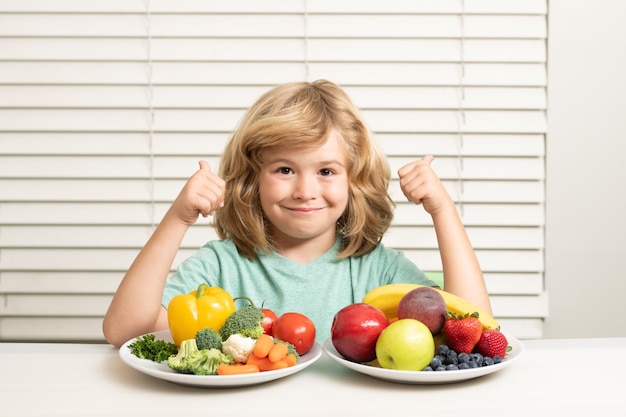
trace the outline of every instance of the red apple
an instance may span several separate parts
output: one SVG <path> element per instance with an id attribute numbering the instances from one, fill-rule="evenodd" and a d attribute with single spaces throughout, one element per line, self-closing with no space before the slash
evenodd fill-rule
<path id="1" fill-rule="evenodd" d="M 347 306 L 338 311 L 335 315 L 331 327 L 331 341 L 338 353 L 342 355 L 345 359 L 356 362 L 367 362 L 376 359 L 376 344 L 378 337 L 383 330 L 389 325 L 389 321 L 384 313 L 377 307 L 364 303 L 355 303 Z"/>

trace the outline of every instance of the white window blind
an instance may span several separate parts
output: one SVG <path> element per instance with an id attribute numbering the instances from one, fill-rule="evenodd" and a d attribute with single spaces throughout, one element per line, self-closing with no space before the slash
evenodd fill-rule
<path id="1" fill-rule="evenodd" d="M 400 166 L 425 154 L 435 154 L 434 166 L 457 204 L 484 271 L 496 317 L 509 332 L 520 338 L 540 337 L 547 306 L 543 277 L 546 110 L 546 0 L 368 1 L 330 0 L 275 1 L 157 0 L 50 0 L 1 0 L 0 15 L 0 340 L 102 340 L 101 320 L 123 274 L 201 158 L 206 158 L 216 170 L 220 152 L 245 109 L 268 88 L 287 81 L 326 78 L 340 83 L 351 94 L 390 159 L 394 176 Z M 432 223 L 422 208 L 406 203 L 395 177 L 391 191 L 398 204 L 395 221 L 384 242 L 403 251 L 425 271 L 437 274 L 441 269 Z M 201 220 L 188 233 L 174 267 L 216 234 Z"/>

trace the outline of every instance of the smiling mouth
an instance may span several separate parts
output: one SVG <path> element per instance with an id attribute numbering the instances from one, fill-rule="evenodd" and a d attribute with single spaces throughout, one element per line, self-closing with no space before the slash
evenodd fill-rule
<path id="1" fill-rule="evenodd" d="M 322 210 L 324 208 L 300 208 L 294 207 L 292 208 L 287 208 L 288 210 L 292 212 L 306 214 L 318 212 Z"/>

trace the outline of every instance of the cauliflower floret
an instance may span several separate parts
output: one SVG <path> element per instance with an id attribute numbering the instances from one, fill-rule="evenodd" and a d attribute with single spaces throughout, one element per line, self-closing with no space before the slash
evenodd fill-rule
<path id="1" fill-rule="evenodd" d="M 230 335 L 227 340 L 222 343 L 222 351 L 224 354 L 232 356 L 235 362 L 245 363 L 255 347 L 256 340 L 250 337 L 245 337 L 238 333 Z"/>

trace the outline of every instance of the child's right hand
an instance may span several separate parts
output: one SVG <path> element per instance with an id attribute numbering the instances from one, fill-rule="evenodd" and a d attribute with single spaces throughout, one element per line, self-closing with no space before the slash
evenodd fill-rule
<path id="1" fill-rule="evenodd" d="M 408 200 L 416 204 L 422 204 L 424 208 L 429 214 L 434 215 L 447 206 L 453 206 L 454 204 L 439 178 L 432 169 L 431 164 L 434 159 L 433 155 L 426 155 L 420 160 L 414 161 L 400 168 L 398 172 L 400 179 L 400 186 L 402 191 Z"/>
<path id="2" fill-rule="evenodd" d="M 222 178 L 212 172 L 208 163 L 202 159 L 199 163 L 199 169 L 191 176 L 170 208 L 170 213 L 176 216 L 185 224 L 190 226 L 196 222 L 200 213 L 205 218 L 214 213 L 217 208 L 223 206 L 225 187 L 225 183 Z"/>

